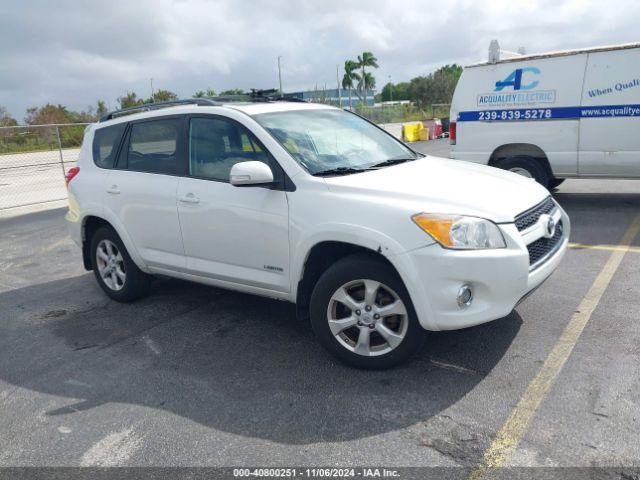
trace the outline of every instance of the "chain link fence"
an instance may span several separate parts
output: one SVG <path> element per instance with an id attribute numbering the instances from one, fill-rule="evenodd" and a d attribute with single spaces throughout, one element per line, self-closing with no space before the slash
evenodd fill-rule
<path id="1" fill-rule="evenodd" d="M 66 200 L 67 192 L 64 177 L 65 173 L 76 164 L 85 128 L 90 123 L 75 123 L 71 124 L 55 124 L 0 127 L 0 216 L 17 208 Z M 362 107 L 357 111 L 376 123 L 396 121 L 423 120 L 426 113 L 412 105 L 395 105 L 388 107 Z M 431 114 L 448 114 L 448 105 L 433 105 Z"/>
<path id="2" fill-rule="evenodd" d="M 56 124 L 0 127 L 0 215 L 16 208 L 58 201 L 67 199 L 67 194 L 64 176 L 67 171 L 76 164 L 83 136 L 87 123 L 79 124 Z"/>

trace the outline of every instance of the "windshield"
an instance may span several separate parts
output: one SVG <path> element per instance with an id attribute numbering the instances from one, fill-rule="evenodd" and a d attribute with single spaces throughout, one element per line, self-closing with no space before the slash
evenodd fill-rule
<path id="1" fill-rule="evenodd" d="M 312 174 L 319 174 L 330 172 L 335 174 L 355 172 L 376 166 L 386 162 L 390 165 L 395 161 L 410 160 L 417 158 L 415 153 L 392 137 L 356 115 L 335 109 L 301 110 L 258 114 L 253 117 L 278 140 L 282 145 L 298 162 Z"/>

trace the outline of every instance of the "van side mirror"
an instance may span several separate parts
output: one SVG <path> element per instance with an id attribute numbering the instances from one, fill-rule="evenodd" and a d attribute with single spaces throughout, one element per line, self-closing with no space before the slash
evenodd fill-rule
<path id="1" fill-rule="evenodd" d="M 230 173 L 230 183 L 235 186 L 266 185 L 273 183 L 274 180 L 273 173 L 270 167 L 264 163 L 259 161 L 248 161 L 237 163 L 232 166 Z"/>

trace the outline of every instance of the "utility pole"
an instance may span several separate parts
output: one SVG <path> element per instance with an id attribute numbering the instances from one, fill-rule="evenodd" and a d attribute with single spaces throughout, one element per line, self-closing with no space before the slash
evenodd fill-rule
<path id="1" fill-rule="evenodd" d="M 154 93 L 153 84 L 153 78 L 150 78 L 151 97 L 152 102 L 155 103 Z"/>
<path id="2" fill-rule="evenodd" d="M 279 85 L 280 96 L 281 95 L 283 94 L 282 84 L 281 67 L 281 61 L 280 63 L 281 56 L 279 56 L 277 57 L 278 65 Z"/>
<path id="3" fill-rule="evenodd" d="M 336 74 L 337 88 L 339 104 L 339 108 L 343 109 L 342 108 L 341 89 L 341 87 L 339 79 L 339 65 L 336 65 Z"/>
<path id="4" fill-rule="evenodd" d="M 391 81 L 391 77 L 389 74 L 388 79 L 389 79 L 390 93 L 390 102 L 393 102 L 393 86 Z"/>

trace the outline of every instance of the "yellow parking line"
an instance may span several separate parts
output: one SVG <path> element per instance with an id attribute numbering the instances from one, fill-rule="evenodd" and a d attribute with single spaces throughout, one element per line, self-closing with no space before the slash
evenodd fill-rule
<path id="1" fill-rule="evenodd" d="M 494 440 L 484 455 L 480 466 L 472 471 L 469 478 L 475 480 L 482 478 L 490 469 L 502 466 L 507 458 L 514 452 L 527 430 L 530 423 L 539 407 L 554 383 L 596 307 L 634 239 L 640 232 L 640 215 L 638 215 L 624 234 L 619 245 L 620 249 L 614 250 L 583 299 L 540 370 L 534 379 L 530 383 Z"/>
<path id="2" fill-rule="evenodd" d="M 578 243 L 569 243 L 568 246 L 572 249 L 587 249 L 592 250 L 615 251 L 624 251 L 630 253 L 640 253 L 640 247 L 619 245 L 590 245 Z"/>

